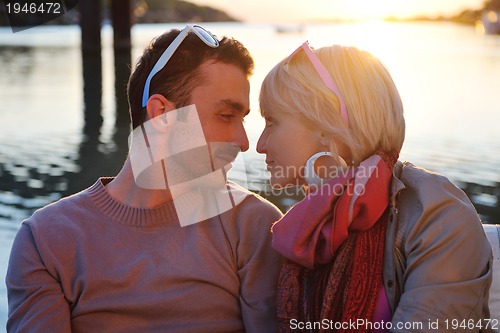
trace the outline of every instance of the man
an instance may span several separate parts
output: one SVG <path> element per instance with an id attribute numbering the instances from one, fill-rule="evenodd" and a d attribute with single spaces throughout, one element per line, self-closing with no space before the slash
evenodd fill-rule
<path id="1" fill-rule="evenodd" d="M 225 171 L 235 150 L 247 151 L 249 144 L 242 122 L 249 109 L 249 76 L 253 69 L 253 61 L 244 47 L 236 40 L 224 37 L 220 41 L 199 26 L 187 26 L 183 31 L 173 30 L 155 39 L 141 57 L 129 81 L 128 92 L 133 131 L 130 154 L 116 178 L 101 178 L 90 188 L 41 209 L 23 223 L 14 241 L 6 279 L 9 302 L 8 332 L 260 332 L 275 331 L 274 293 L 280 259 L 270 246 L 269 226 L 281 216 L 276 208 L 262 199 L 225 182 Z"/>

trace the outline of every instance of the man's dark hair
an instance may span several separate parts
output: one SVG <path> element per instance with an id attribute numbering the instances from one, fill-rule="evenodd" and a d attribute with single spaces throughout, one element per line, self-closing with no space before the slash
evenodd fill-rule
<path id="1" fill-rule="evenodd" d="M 174 103 L 177 108 L 189 105 L 192 90 L 198 86 L 207 78 L 203 78 L 199 70 L 200 65 L 209 60 L 235 65 L 242 70 L 248 77 L 253 73 L 254 62 L 247 49 L 239 42 L 232 38 L 224 37 L 220 40 L 217 48 L 209 47 L 191 31 L 170 59 L 164 68 L 157 73 L 151 81 L 149 95 L 160 94 Z M 145 82 L 151 70 L 165 50 L 178 35 L 181 31 L 174 29 L 155 38 L 144 51 L 129 79 L 127 90 L 133 129 L 139 126 L 147 120 L 147 113 L 142 106 L 142 98 Z"/>

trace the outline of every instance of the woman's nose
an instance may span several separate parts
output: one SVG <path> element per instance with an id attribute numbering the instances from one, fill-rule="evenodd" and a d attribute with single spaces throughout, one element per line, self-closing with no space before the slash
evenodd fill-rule
<path id="1" fill-rule="evenodd" d="M 256 149 L 258 153 L 265 154 L 267 151 L 267 134 L 265 129 L 264 129 L 258 140 Z"/>

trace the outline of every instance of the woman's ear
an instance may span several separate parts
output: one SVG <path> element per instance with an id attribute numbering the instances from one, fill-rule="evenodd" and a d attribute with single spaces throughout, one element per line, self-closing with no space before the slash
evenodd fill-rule
<path id="1" fill-rule="evenodd" d="M 331 148 L 330 147 L 330 143 L 327 137 L 324 133 L 319 133 L 320 135 L 320 144 L 327 149 Z"/>
<path id="2" fill-rule="evenodd" d="M 342 164 L 340 165 L 347 164 L 346 161 L 351 161 L 351 152 L 348 146 L 346 145 L 342 142 L 336 141 L 332 147 L 332 143 L 325 133 L 321 133 L 319 134 L 320 140 L 319 142 L 325 151 L 329 151 L 333 149 L 332 153 L 336 154 L 339 158 L 343 160 L 343 163 L 339 163 Z M 355 163 L 350 163 L 351 166 Z"/>
<path id="3" fill-rule="evenodd" d="M 147 103 L 146 108 L 148 115 L 148 119 L 153 119 L 165 113 L 176 109 L 175 104 L 160 94 L 153 94 L 149 99 Z"/>

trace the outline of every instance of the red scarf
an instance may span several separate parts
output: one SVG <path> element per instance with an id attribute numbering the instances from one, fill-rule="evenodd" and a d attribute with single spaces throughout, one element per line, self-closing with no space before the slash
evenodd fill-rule
<path id="1" fill-rule="evenodd" d="M 398 154 L 378 154 L 370 157 L 361 163 L 359 167 L 347 169 L 345 173 L 331 180 L 291 208 L 289 212 L 273 226 L 273 247 L 288 259 L 281 268 L 277 294 L 277 307 L 280 332 L 291 331 L 290 320 L 295 319 L 299 321 L 320 322 L 324 319 L 342 323 L 363 319 L 370 321 L 373 317 L 379 284 L 382 278 L 385 235 L 388 218 L 387 211 L 389 206 L 392 169 Z M 349 332 L 351 329 L 341 330 L 337 332 Z M 358 328 L 355 332 L 364 332 Z M 330 327 L 324 331 L 332 331 Z"/>

